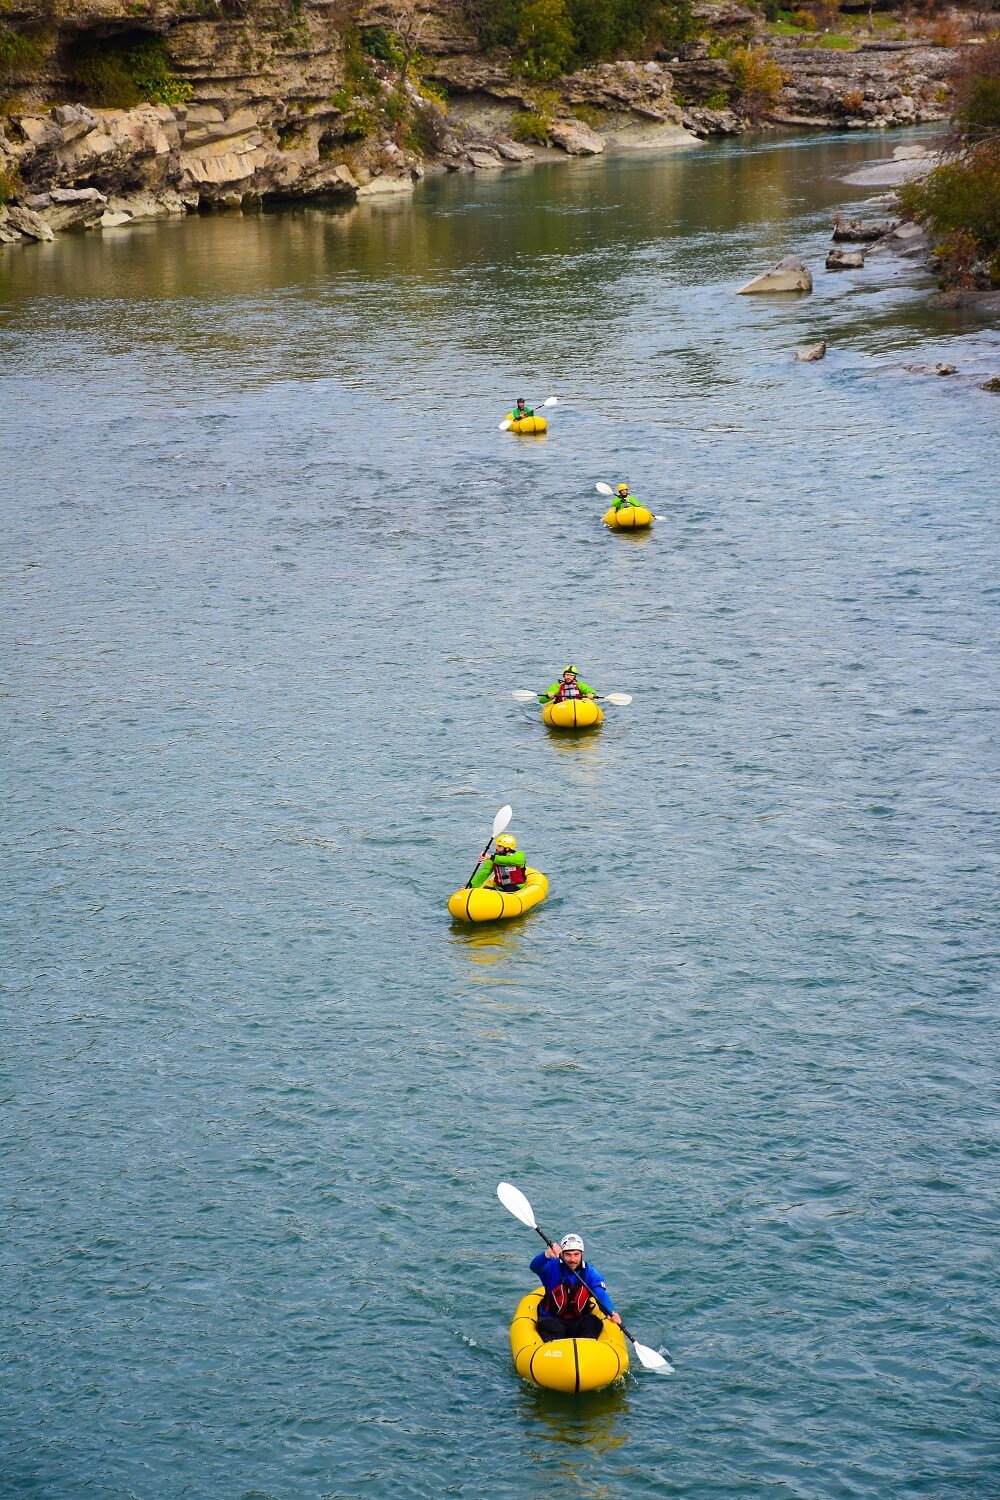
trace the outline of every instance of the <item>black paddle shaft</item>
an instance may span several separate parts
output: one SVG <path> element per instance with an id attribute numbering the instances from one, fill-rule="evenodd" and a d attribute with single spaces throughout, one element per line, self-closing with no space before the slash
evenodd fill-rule
<path id="1" fill-rule="evenodd" d="M 488 855 L 495 836 L 491 836 L 480 857 L 472 873 L 466 883 L 464 888 L 470 888 L 472 880 L 475 876 L 483 861 Z"/>

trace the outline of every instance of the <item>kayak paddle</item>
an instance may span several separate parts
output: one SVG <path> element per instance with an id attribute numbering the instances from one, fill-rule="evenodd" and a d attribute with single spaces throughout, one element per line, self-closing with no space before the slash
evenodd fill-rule
<path id="1" fill-rule="evenodd" d="M 494 839 L 506 829 L 513 815 L 511 805 L 506 805 L 499 810 L 494 819 L 491 837 L 479 858 L 473 871 L 466 883 L 464 888 L 468 888 L 482 862 L 487 856 Z"/>
<path id="2" fill-rule="evenodd" d="M 599 697 L 598 701 L 605 701 L 618 706 L 626 706 L 632 702 L 632 695 L 619 692 L 615 692 Z M 520 702 L 539 701 L 539 695 L 527 690 L 511 690 L 511 697 Z"/>
<path id="3" fill-rule="evenodd" d="M 518 418 L 515 417 L 506 419 L 499 424 L 499 430 L 508 430 L 511 426 Z M 548 408 L 558 404 L 558 398 L 553 396 L 545 400 L 540 406 Z"/>
<path id="4" fill-rule="evenodd" d="M 610 486 L 603 482 L 596 482 L 595 489 L 601 494 L 607 496 L 612 496 L 616 493 Z M 661 521 L 665 518 L 658 515 L 654 515 L 654 520 Z"/>
<path id="5" fill-rule="evenodd" d="M 528 1199 L 512 1184 L 502 1181 L 497 1188 L 497 1196 L 505 1208 L 524 1225 L 535 1230 L 547 1245 L 553 1243 L 539 1227 Z M 659 1353 L 639 1343 L 622 1322 L 621 1331 L 632 1343 L 639 1361 L 645 1369 L 673 1373 L 675 1368 Z M 585 1285 L 583 1279 L 570 1270 L 563 1262 L 565 1268 L 574 1279 Z"/>

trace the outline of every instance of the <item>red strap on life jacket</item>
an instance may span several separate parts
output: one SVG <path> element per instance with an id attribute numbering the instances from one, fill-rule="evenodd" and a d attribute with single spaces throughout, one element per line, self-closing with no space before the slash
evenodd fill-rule
<path id="1" fill-rule="evenodd" d="M 568 699 L 578 699 L 582 697 L 582 694 L 577 683 L 569 684 L 562 682 L 557 693 L 557 701 L 564 701 Z"/>
<path id="2" fill-rule="evenodd" d="M 555 1315 L 568 1320 L 579 1317 L 585 1309 L 591 1295 L 590 1289 L 581 1281 L 576 1280 L 569 1286 L 562 1280 L 550 1290 L 546 1299 Z"/>

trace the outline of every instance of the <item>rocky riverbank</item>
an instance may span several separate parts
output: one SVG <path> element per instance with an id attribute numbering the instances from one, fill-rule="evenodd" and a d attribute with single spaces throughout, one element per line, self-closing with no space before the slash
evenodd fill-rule
<path id="1" fill-rule="evenodd" d="M 7 47 L 7 96 L 0 108 L 0 243 L 45 239 L 65 229 L 114 228 L 152 217 L 206 209 L 245 210 L 268 200 L 323 196 L 361 197 L 409 192 L 427 171 L 495 170 L 532 161 L 540 148 L 578 156 L 619 149 L 695 143 L 697 136 L 739 132 L 751 123 L 735 96 L 733 68 L 716 41 L 698 40 L 669 57 L 601 64 L 554 80 L 542 92 L 518 76 L 509 53 L 484 54 L 458 0 L 436 0 L 420 13 L 421 82 L 406 79 L 387 61 L 358 57 L 359 26 L 348 27 L 333 0 L 262 0 L 251 8 L 244 0 L 83 0 L 69 14 L 54 13 L 46 0 L 12 0 L 3 17 L 4 34 L 24 45 Z M 951 52 L 916 41 L 833 51 L 817 47 L 770 46 L 786 80 L 768 121 L 783 126 L 874 128 L 942 117 Z M 88 89 L 116 59 L 155 57 L 162 70 L 159 101 L 111 108 L 88 102 Z M 704 0 L 695 12 L 712 37 L 766 42 L 760 14 L 730 0 Z M 387 27 L 393 16 L 376 5 L 360 16 L 360 27 Z"/>

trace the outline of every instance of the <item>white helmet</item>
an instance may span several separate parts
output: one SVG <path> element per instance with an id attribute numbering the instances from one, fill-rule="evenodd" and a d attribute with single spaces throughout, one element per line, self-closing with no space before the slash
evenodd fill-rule
<path id="1" fill-rule="evenodd" d="M 584 1243 L 581 1237 L 575 1233 L 568 1233 L 562 1239 L 560 1243 L 562 1251 L 573 1250 L 580 1251 L 582 1255 L 584 1248 Z"/>

